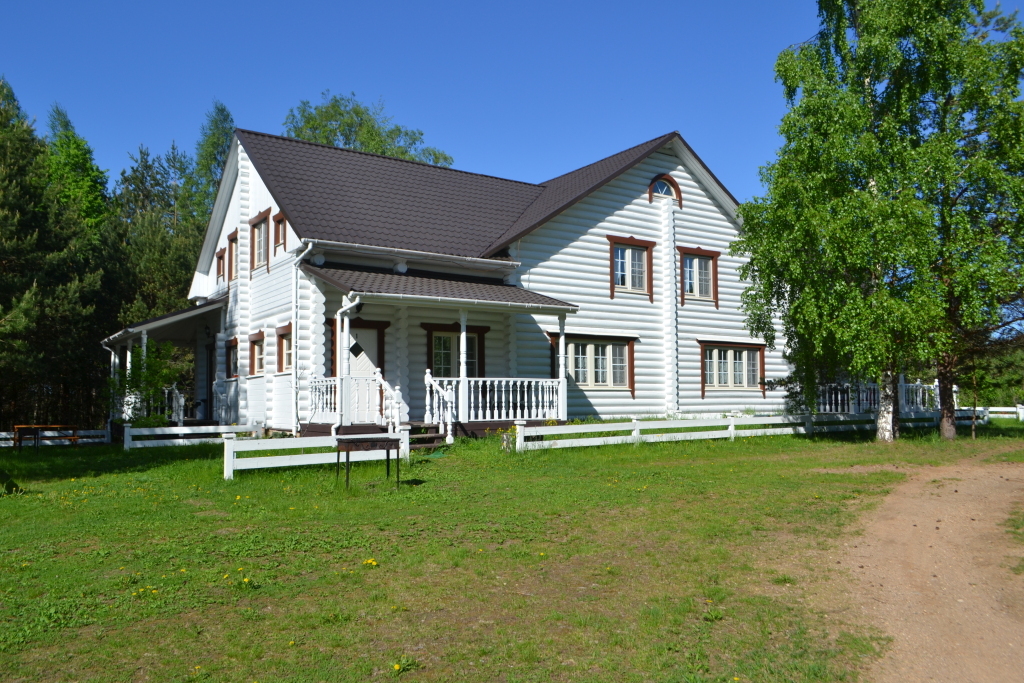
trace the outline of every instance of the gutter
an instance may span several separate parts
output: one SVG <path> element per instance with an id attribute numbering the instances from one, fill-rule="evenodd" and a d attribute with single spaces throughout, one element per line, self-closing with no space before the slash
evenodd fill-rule
<path id="1" fill-rule="evenodd" d="M 345 337 L 345 341 L 350 343 L 348 320 L 345 319 L 344 336 L 342 333 L 342 315 L 361 304 L 361 299 L 357 296 L 354 300 L 338 309 L 335 314 L 335 337 L 334 341 L 336 349 L 335 353 L 337 370 L 337 395 L 336 404 L 338 415 L 337 422 L 331 427 L 331 435 L 336 437 L 338 428 L 342 427 L 343 417 L 343 409 L 348 408 L 347 404 L 343 402 L 349 396 L 344 390 L 345 382 L 349 375 L 349 365 L 347 355 L 343 358 L 341 341 L 343 336 Z M 344 349 L 345 353 L 349 353 L 349 349 Z"/>
<path id="2" fill-rule="evenodd" d="M 293 430 L 293 435 L 298 436 L 300 432 L 299 406 L 298 402 L 299 388 L 299 382 L 297 345 L 299 324 L 298 275 L 301 262 L 315 246 L 310 242 L 304 251 L 293 260 L 292 297 L 293 302 L 292 323 L 292 373 L 294 417 Z"/>
<path id="3" fill-rule="evenodd" d="M 414 250 L 321 240 L 307 240 L 307 242 L 321 248 L 332 250 L 340 250 L 374 256 L 389 256 L 405 260 L 417 260 L 448 264 L 485 270 L 513 272 L 522 264 L 516 261 L 498 261 L 491 259 L 450 255 Z"/>
<path id="4" fill-rule="evenodd" d="M 485 307 L 497 310 L 508 309 L 518 309 L 547 311 L 565 313 L 574 313 L 579 310 L 579 306 L 568 304 L 562 306 L 526 303 L 504 302 L 498 302 L 490 300 L 482 300 L 402 294 L 392 294 L 365 292 L 360 292 L 360 295 L 372 299 L 380 299 L 419 302 L 426 302 L 444 304 L 449 307 L 456 306 L 473 306 L 478 308 Z"/>

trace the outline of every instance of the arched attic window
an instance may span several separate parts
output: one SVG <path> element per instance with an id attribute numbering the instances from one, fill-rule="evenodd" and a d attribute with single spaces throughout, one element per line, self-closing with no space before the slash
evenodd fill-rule
<path id="1" fill-rule="evenodd" d="M 676 181 L 671 175 L 666 174 L 662 174 L 655 177 L 651 182 L 648 188 L 648 194 L 649 202 L 653 202 L 654 196 L 665 197 L 677 200 L 679 208 L 682 208 L 682 197 L 680 189 Z"/>

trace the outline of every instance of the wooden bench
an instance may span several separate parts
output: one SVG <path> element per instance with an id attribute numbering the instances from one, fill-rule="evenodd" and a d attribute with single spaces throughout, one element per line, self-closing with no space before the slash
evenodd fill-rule
<path id="1" fill-rule="evenodd" d="M 26 437 L 32 437 L 37 450 L 42 440 L 65 440 L 77 446 L 80 439 L 77 426 L 71 425 L 14 425 L 14 445 L 21 450 Z M 46 436 L 42 435 L 44 431 L 58 432 L 58 435 Z M 71 433 L 67 435 L 59 434 L 66 431 Z"/>

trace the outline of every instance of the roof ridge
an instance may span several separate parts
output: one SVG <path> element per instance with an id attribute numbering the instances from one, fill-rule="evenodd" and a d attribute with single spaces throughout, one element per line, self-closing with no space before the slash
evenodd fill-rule
<path id="1" fill-rule="evenodd" d="M 682 135 L 677 131 L 671 131 L 671 132 L 661 135 L 623 150 L 616 152 L 584 166 L 571 170 L 538 184 L 544 186 L 555 181 L 600 163 L 612 157 L 624 154 L 640 147 L 646 146 L 655 141 L 664 138 L 668 138 L 674 135 Z"/>
<path id="2" fill-rule="evenodd" d="M 369 152 L 309 141 L 298 138 L 261 132 L 248 129 L 236 128 L 235 132 L 274 138 L 297 143 L 365 156 L 417 165 L 435 169 L 479 177 L 488 178 L 539 188 L 540 184 L 497 176 L 430 164 L 426 162 L 378 154 Z"/>

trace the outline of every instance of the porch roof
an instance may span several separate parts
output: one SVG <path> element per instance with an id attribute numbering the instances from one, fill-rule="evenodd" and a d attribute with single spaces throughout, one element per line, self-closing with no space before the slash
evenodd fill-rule
<path id="1" fill-rule="evenodd" d="M 373 299 L 452 306 L 466 305 L 475 307 L 531 309 L 540 312 L 564 313 L 577 311 L 578 306 L 536 293 L 517 286 L 504 284 L 501 280 L 416 270 L 411 269 L 402 274 L 381 268 L 361 267 L 348 264 L 327 263 L 322 266 L 314 266 L 304 263 L 300 268 L 346 294 L 355 293 L 367 300 Z"/>
<path id="2" fill-rule="evenodd" d="M 108 337 L 100 343 L 104 345 L 120 341 L 140 335 L 144 331 L 157 333 L 151 338 L 163 340 L 188 340 L 193 334 L 194 321 L 189 319 L 207 314 L 227 304 L 227 297 L 221 297 L 189 308 L 173 312 L 135 323 Z"/>

